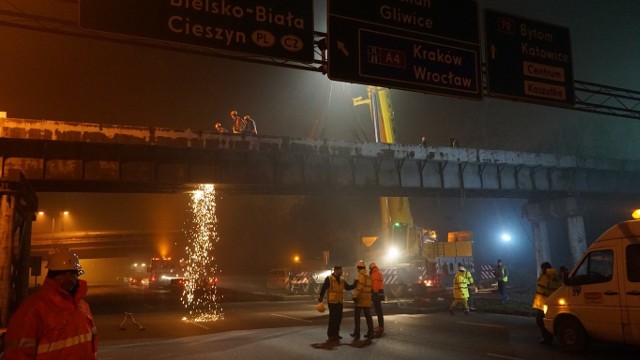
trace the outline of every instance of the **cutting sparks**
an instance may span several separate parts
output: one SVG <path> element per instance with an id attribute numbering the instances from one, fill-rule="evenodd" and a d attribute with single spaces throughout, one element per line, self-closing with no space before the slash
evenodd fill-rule
<path id="1" fill-rule="evenodd" d="M 189 311 L 189 316 L 181 318 L 184 322 L 212 322 L 223 318 L 222 308 L 218 306 L 217 301 L 222 297 L 217 295 L 217 276 L 218 270 L 214 252 L 214 244 L 218 242 L 215 194 L 214 184 L 201 184 L 196 191 L 191 193 L 190 206 L 191 218 L 185 229 L 186 234 L 189 244 L 186 249 L 186 256 L 184 272 L 184 289 L 182 297 L 182 302 Z"/>

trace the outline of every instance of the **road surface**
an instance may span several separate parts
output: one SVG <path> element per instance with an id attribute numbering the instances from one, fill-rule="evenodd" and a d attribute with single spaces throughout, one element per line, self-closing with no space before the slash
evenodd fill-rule
<path id="1" fill-rule="evenodd" d="M 537 344 L 540 337 L 534 319 L 530 317 L 484 313 L 450 316 L 441 306 L 419 308 L 396 302 L 384 304 L 386 333 L 381 339 L 353 341 L 348 334 L 353 330 L 352 305 L 347 302 L 341 330 L 342 340 L 338 345 L 325 342 L 328 313 L 317 313 L 313 299 L 309 297 L 271 297 L 261 293 L 245 294 L 229 290 L 220 305 L 222 320 L 206 323 L 191 323 L 180 320 L 189 312 L 178 302 L 179 295 L 166 291 L 151 291 L 142 288 L 120 287 L 92 287 L 93 296 L 88 299 L 92 304 L 100 336 L 99 359 L 106 359 L 261 359 L 448 359 L 635 359 L 640 358 L 639 349 L 612 345 L 593 344 L 583 355 L 566 354 L 556 345 L 550 347 Z M 129 318 L 123 323 L 125 312 L 131 312 L 138 325 Z"/>

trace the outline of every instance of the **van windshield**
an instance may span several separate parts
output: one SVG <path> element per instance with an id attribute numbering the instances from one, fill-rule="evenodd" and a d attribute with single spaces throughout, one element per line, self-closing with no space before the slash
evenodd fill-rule
<path id="1" fill-rule="evenodd" d="M 613 252 L 610 250 L 602 250 L 600 251 L 594 251 L 588 254 L 587 256 L 573 274 L 573 278 L 570 282 L 573 284 L 588 284 L 608 282 L 612 279 L 614 266 L 614 261 Z"/>

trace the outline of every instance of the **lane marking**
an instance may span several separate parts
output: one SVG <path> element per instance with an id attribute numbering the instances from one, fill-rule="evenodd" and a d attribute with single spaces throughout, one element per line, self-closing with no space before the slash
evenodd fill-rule
<path id="1" fill-rule="evenodd" d="M 194 322 L 190 323 L 196 326 L 198 326 L 207 330 L 210 330 L 211 328 L 196 322 Z"/>
<path id="2" fill-rule="evenodd" d="M 303 319 L 292 317 L 287 316 L 278 314 L 271 313 L 273 314 L 270 315 L 277 316 L 285 318 L 299 321 L 306 322 L 310 323 L 314 321 Z"/>
<path id="3" fill-rule="evenodd" d="M 524 359 L 516 357 L 507 356 L 493 353 L 487 353 L 486 355 L 493 357 L 501 358 L 503 359 L 520 360 L 524 360 Z"/>
<path id="4" fill-rule="evenodd" d="M 470 325 L 482 326 L 486 327 L 499 328 L 505 328 L 505 326 L 492 324 L 478 323 L 474 322 L 462 321 L 458 321 L 458 323 Z"/>

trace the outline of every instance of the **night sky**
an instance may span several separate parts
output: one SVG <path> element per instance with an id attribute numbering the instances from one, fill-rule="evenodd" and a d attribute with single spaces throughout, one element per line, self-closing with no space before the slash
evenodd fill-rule
<path id="1" fill-rule="evenodd" d="M 29 30 L 4 25 L 29 23 L 6 14 L 10 11 L 77 21 L 77 4 L 69 0 L 0 0 L 0 110 L 15 118 L 212 130 L 214 122 L 228 123 L 228 111 L 234 109 L 255 119 L 261 135 L 309 137 L 316 126 L 324 138 L 355 141 L 353 129 L 365 129 L 359 140 L 374 140 L 367 107 L 352 107 L 352 97 L 366 96 L 366 86 L 331 81 L 320 73 L 245 62 Z M 413 144 L 424 134 L 433 146 L 446 146 L 450 136 L 455 136 L 463 147 L 556 153 L 604 158 L 639 159 L 640 121 L 491 98 L 476 101 L 397 90 L 391 92 L 397 127 L 397 142 Z M 227 195 L 218 200 L 221 238 L 219 249 L 222 268 L 230 272 L 258 272 L 285 264 L 295 252 L 310 258 L 318 257 L 323 249 L 330 248 L 333 260 L 348 263 L 356 260 L 359 237 L 378 231 L 377 199 L 336 197 L 330 199 Z M 640 2 L 632 0 L 518 1 L 507 0 L 479 1 L 479 15 L 485 7 L 570 28 L 575 79 L 640 91 Z M 530 226 L 520 215 L 525 200 L 489 200 L 459 198 L 411 198 L 415 221 L 446 236 L 447 231 L 470 229 L 475 233 L 477 262 L 493 263 L 500 256 L 511 266 L 533 271 Z M 184 222 L 188 199 L 186 194 L 144 195 L 118 194 L 45 194 L 40 194 L 41 208 L 67 209 L 83 216 L 82 229 L 121 230 L 144 230 L 170 226 L 179 229 Z M 592 209 L 585 218 L 589 241 L 607 226 L 628 216 L 623 212 L 633 204 L 623 204 L 615 209 Z M 325 1 L 315 1 L 315 30 L 325 32 Z M 496 234 L 504 229 L 513 232 L 518 248 L 509 249 L 498 243 Z M 553 261 L 567 263 L 568 254 L 564 246 L 557 245 Z M 554 243 L 566 233 L 561 223 L 549 226 Z"/>

